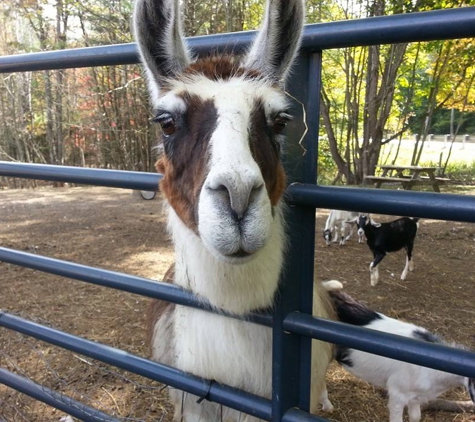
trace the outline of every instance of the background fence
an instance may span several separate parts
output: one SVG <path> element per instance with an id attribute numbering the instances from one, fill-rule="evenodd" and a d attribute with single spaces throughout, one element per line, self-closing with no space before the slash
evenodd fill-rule
<path id="1" fill-rule="evenodd" d="M 273 327 L 273 396 L 270 400 L 202 379 L 158 363 L 0 311 L 1 326 L 158 381 L 266 420 L 281 421 L 323 421 L 319 417 L 308 415 L 310 376 L 310 339 L 315 338 L 405 361 L 466 376 L 475 377 L 475 353 L 418 341 L 311 317 L 314 261 L 315 208 L 320 207 L 467 222 L 475 222 L 475 199 L 465 196 L 444 194 L 327 187 L 316 185 L 321 55 L 323 49 L 355 46 L 469 37 L 475 36 L 475 8 L 462 8 L 306 26 L 300 57 L 289 84 L 291 94 L 302 103 L 306 113 L 308 129 L 304 141 L 306 152 L 302 157 L 300 134 L 304 132 L 302 110 L 291 125 L 289 132 L 289 143 L 285 163 L 291 184 L 287 190 L 287 200 L 291 206 L 289 215 L 290 253 L 278 302 L 273 315 L 251 315 L 251 323 Z M 87 282 L 211 311 L 210 307 L 197 300 L 193 295 L 174 286 L 124 274 L 81 265 L 6 248 L 0 247 L 1 261 Z M 64 68 L 133 63 L 138 62 L 135 44 L 129 44 L 0 57 L 0 73 Z M 154 191 L 160 178 L 157 174 L 0 162 L 0 175 Z M 3 369 L 0 373 L 0 382 L 86 421 L 113 421 L 117 419 Z M 247 47 L 253 36 L 252 32 L 189 39 L 191 47 L 201 54 L 214 50 L 222 51 L 231 48 L 238 52 Z"/>

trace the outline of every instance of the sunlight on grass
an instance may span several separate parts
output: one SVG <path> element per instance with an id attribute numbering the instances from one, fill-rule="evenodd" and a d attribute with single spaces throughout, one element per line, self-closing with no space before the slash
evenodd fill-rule
<path id="1" fill-rule="evenodd" d="M 444 149 L 444 142 L 437 141 L 425 144 L 421 159 L 421 163 L 432 163 L 437 165 L 441 162 L 444 164 L 449 153 L 450 147 L 448 142 Z M 461 163 L 470 164 L 475 161 L 475 143 L 466 143 L 464 148 L 461 142 L 454 142 L 450 156 L 450 163 Z M 414 147 L 414 140 L 403 140 L 401 144 L 395 165 L 410 165 Z M 398 141 L 393 141 L 388 144 L 383 145 L 380 162 L 383 164 L 390 164 L 394 159 L 398 145 Z"/>

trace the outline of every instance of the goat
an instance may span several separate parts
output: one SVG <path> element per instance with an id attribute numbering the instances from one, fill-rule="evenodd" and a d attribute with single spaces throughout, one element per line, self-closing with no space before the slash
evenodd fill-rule
<path id="1" fill-rule="evenodd" d="M 419 422 L 421 418 L 421 405 L 437 397 L 452 388 L 463 386 L 468 390 L 471 400 L 475 402 L 475 379 L 469 378 L 384 357 L 337 345 L 336 354 L 336 360 L 347 370 L 356 376 L 376 386 L 387 389 L 389 398 L 388 405 L 390 417 L 390 422 L 402 422 L 404 409 L 407 405 L 410 422 Z M 341 322 L 380 331 L 437 344 L 447 344 L 441 339 L 424 328 L 410 323 L 397 320 L 372 310 L 362 303 L 357 301 L 347 294 L 341 291 L 335 279 L 326 283 L 332 301 L 336 309 L 337 317 Z M 456 347 L 464 348 L 454 344 L 449 345 Z"/>
<path id="2" fill-rule="evenodd" d="M 323 236 L 327 245 L 330 246 L 331 242 L 336 243 L 338 238 L 338 225 L 340 225 L 340 245 L 344 245 L 346 241 L 350 239 L 353 233 L 355 224 L 354 219 L 358 217 L 360 213 L 349 211 L 331 210 L 324 229 Z M 358 233 L 358 243 L 363 243 L 363 235 Z M 349 224 L 350 228 L 350 233 L 346 237 L 346 229 Z M 332 233 L 334 237 L 332 241 Z"/>
<path id="3" fill-rule="evenodd" d="M 413 263 L 412 254 L 414 243 L 418 228 L 418 218 L 403 217 L 391 222 L 385 223 L 377 223 L 373 221 L 369 215 L 361 215 L 352 221 L 357 222 L 358 234 L 362 235 L 364 233 L 367 239 L 367 244 L 373 253 L 374 259 L 370 265 L 370 280 L 371 286 L 376 286 L 379 281 L 379 269 L 378 265 L 385 256 L 387 252 L 394 252 L 405 248 L 406 252 L 406 264 L 401 276 L 401 280 L 405 280 L 407 276 L 408 270 L 413 272 Z"/>
<path id="4" fill-rule="evenodd" d="M 284 139 L 285 125 L 290 120 L 288 99 L 282 87 L 299 48 L 304 19 L 304 0 L 268 0 L 263 27 L 248 52 L 242 57 L 223 55 L 194 59 L 181 35 L 179 0 L 136 0 L 134 12 L 134 29 L 141 59 L 144 65 L 152 104 L 156 112 L 155 120 L 161 127 L 162 153 L 155 167 L 163 176 L 160 183 L 175 251 L 175 266 L 167 272 L 166 279 L 208 301 L 215 309 L 239 316 L 272 307 L 284 262 L 285 244 L 283 193 L 286 183 L 280 152 Z M 272 394 L 272 333 L 270 328 L 192 308 L 155 301 L 148 312 L 148 335 L 152 359 L 190 373 L 270 398 Z M 175 408 L 174 421 L 258 421 L 255 417 L 244 417 L 238 411 L 206 401 L 197 402 L 197 397 L 170 389 L 170 397 Z M 326 368 L 332 357 L 332 345 L 314 340 L 312 354 L 312 379 L 311 410 L 315 411 L 320 397 L 324 401 Z M 331 307 L 324 289 L 315 288 L 314 315 L 331 317 Z"/>

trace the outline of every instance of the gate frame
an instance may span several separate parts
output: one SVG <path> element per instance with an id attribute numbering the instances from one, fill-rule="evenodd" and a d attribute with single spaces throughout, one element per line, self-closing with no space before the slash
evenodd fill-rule
<path id="1" fill-rule="evenodd" d="M 280 421 L 325 421 L 308 413 L 310 378 L 310 346 L 312 337 L 392 358 L 470 377 L 475 377 L 475 353 L 387 334 L 311 316 L 314 262 L 315 208 L 320 207 L 386 214 L 475 222 L 475 198 L 459 195 L 316 186 L 317 174 L 319 109 L 322 59 L 322 50 L 326 49 L 394 43 L 475 37 L 475 7 L 459 8 L 309 25 L 305 27 L 300 56 L 289 83 L 291 93 L 303 106 L 296 109 L 297 118 L 289 125 L 289 146 L 284 160 L 290 183 L 286 193 L 290 211 L 288 217 L 290 244 L 288 261 L 273 315 L 251 315 L 250 322 L 273 327 L 273 400 L 266 399 L 184 373 L 173 368 L 16 317 L 0 311 L 0 325 L 120 367 L 267 420 Z M 174 286 L 124 274 L 97 269 L 0 247 L 0 260 L 71 278 L 213 311 L 210 307 L 199 302 L 193 295 Z M 138 63 L 138 58 L 135 44 L 65 50 L 0 57 L 0 73 Z M 0 175 L 144 190 L 156 190 L 160 176 L 156 174 L 19 163 L 0 162 Z M 188 40 L 191 48 L 201 54 L 212 51 L 244 51 L 254 36 L 254 31 L 242 33 L 197 37 Z M 118 420 L 112 417 L 106 419 L 89 408 L 83 414 L 82 419 L 88 421 Z M 16 379 L 16 388 L 20 389 L 29 380 Z M 9 374 L 0 373 L 0 382 L 6 384 Z M 63 410 L 66 397 L 55 402 Z M 78 410 L 71 405 L 70 412 Z M 307 118 L 304 123 L 304 107 Z"/>

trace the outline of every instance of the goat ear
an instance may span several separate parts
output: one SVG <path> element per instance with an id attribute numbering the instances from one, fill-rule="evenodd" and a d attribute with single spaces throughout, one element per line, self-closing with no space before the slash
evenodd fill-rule
<path id="1" fill-rule="evenodd" d="M 378 223 L 371 219 L 369 220 L 371 225 L 375 227 L 381 227 L 381 223 Z"/>
<path id="2" fill-rule="evenodd" d="M 246 67 L 257 70 L 264 75 L 268 76 L 275 81 L 284 81 L 294 60 L 299 47 L 305 15 L 304 5 L 302 0 L 267 0 L 265 19 L 263 25 L 244 62 Z"/>
<path id="3" fill-rule="evenodd" d="M 164 80 L 180 73 L 190 62 L 190 56 L 182 35 L 179 7 L 179 0 L 137 0 L 134 9 L 134 31 L 141 59 L 145 67 L 148 78 L 149 88 L 152 95 L 157 94 L 160 87 L 164 84 Z"/>
<path id="4" fill-rule="evenodd" d="M 344 223 L 351 224 L 357 224 L 359 219 L 359 217 L 354 217 L 356 218 L 347 221 Z"/>

